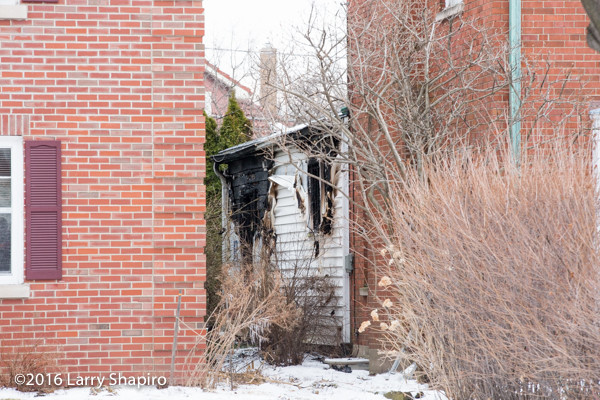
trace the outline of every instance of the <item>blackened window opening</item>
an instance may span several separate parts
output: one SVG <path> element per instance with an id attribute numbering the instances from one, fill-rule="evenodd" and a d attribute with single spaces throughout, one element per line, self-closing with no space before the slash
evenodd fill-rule
<path id="1" fill-rule="evenodd" d="M 264 214 L 267 208 L 269 183 L 268 178 L 268 171 L 271 167 L 271 162 L 265 162 L 262 156 L 252 156 L 229 162 L 227 172 L 231 176 L 230 196 L 232 203 L 232 213 L 231 217 L 237 229 L 239 237 L 239 254 L 243 263 L 248 264 L 252 262 L 253 249 L 255 237 L 260 234 Z"/>
<path id="2" fill-rule="evenodd" d="M 308 190 L 310 213 L 311 222 L 310 226 L 314 232 L 321 232 L 325 234 L 331 233 L 333 216 L 333 188 L 331 184 L 331 164 L 325 161 L 314 158 L 308 159 L 307 172 L 309 176 L 308 181 Z"/>
<path id="3" fill-rule="evenodd" d="M 254 236 L 258 229 L 260 222 L 260 216 L 258 208 L 258 194 L 256 190 L 248 191 L 241 197 L 240 206 L 234 215 L 234 220 L 236 220 L 240 237 L 241 250 L 242 260 L 245 262 L 250 262 L 252 258 L 252 251 Z"/>
<path id="4" fill-rule="evenodd" d="M 320 208 L 321 200 L 320 163 L 318 159 L 314 158 L 310 158 L 307 165 L 308 181 L 308 187 L 309 205 L 311 221 L 311 228 L 316 232 L 318 231 L 321 223 L 321 212 Z"/>
<path id="5" fill-rule="evenodd" d="M 322 215 L 322 220 L 320 225 L 320 229 L 322 233 L 326 234 L 330 234 L 332 230 L 333 224 L 333 217 L 334 207 L 333 200 L 334 192 L 332 184 L 332 180 L 331 171 L 332 171 L 331 164 L 322 162 L 321 165 L 321 174 L 323 181 L 323 190 L 324 196 L 322 200 L 324 207 L 324 212 Z"/>

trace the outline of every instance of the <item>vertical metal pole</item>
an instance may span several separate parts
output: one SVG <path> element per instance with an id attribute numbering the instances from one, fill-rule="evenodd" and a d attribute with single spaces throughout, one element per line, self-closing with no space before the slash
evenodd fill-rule
<path id="1" fill-rule="evenodd" d="M 232 250 L 233 246 L 231 245 L 230 236 L 228 233 L 229 226 L 228 225 L 230 215 L 229 202 L 229 187 L 226 178 L 219 168 L 220 164 L 215 161 L 213 164 L 213 169 L 216 175 L 218 176 L 221 183 L 222 191 L 221 196 L 222 212 L 221 219 L 222 229 L 224 233 L 222 244 L 222 262 L 224 263 L 232 259 Z"/>
<path id="2" fill-rule="evenodd" d="M 596 184 L 599 185 L 600 171 L 600 108 L 598 108 L 590 111 L 590 116 L 593 123 L 592 127 L 593 157 L 593 165 L 595 176 L 597 181 Z M 597 188 L 600 190 L 600 187 Z"/>
<path id="3" fill-rule="evenodd" d="M 521 0 L 509 0 L 509 37 L 510 49 L 509 60 L 511 71 L 511 86 L 509 94 L 510 112 L 510 136 L 511 154 L 516 165 L 520 164 L 521 142 L 521 117 L 520 113 L 521 103 L 521 6 Z"/>
<path id="4" fill-rule="evenodd" d="M 180 290 L 178 295 L 178 299 L 176 315 L 173 343 L 172 352 L 171 366 L 170 375 L 170 384 L 173 385 L 174 381 L 175 364 L 175 360 L 177 347 L 178 331 L 179 327 L 180 309 L 181 305 L 182 291 Z"/>

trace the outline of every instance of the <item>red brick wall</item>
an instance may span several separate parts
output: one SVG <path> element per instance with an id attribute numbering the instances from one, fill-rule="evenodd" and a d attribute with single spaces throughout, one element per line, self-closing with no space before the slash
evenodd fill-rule
<path id="1" fill-rule="evenodd" d="M 23 21 L 0 21 L 0 134 L 24 136 L 24 140 L 55 139 L 62 141 L 63 280 L 26 282 L 32 290 L 29 300 L 0 300 L 0 353 L 36 345 L 58 358 L 61 372 L 97 374 L 114 372 L 160 374 L 169 369 L 178 291 L 183 290 L 182 313 L 184 323 L 179 336 L 178 370 L 202 329 L 205 306 L 204 220 L 205 202 L 203 179 L 205 171 L 203 102 L 204 20 L 201 0 L 59 0 L 58 4 L 28 4 L 29 16 Z"/>
<path id="2" fill-rule="evenodd" d="M 531 60 L 547 60 L 548 68 L 543 62 L 536 65 L 536 71 L 539 76 L 546 75 L 551 87 L 549 95 L 553 97 L 561 97 L 568 101 L 556 105 L 557 110 L 548 119 L 555 121 L 562 116 L 570 114 L 580 114 L 569 119 L 564 134 L 571 134 L 582 128 L 585 135 L 589 134 L 589 111 L 600 98 L 600 55 L 588 47 L 586 41 L 586 30 L 589 20 L 579 0 L 571 1 L 546 1 L 542 3 L 538 1 L 522 0 L 522 22 L 523 56 Z M 548 123 L 540 121 L 536 135 L 549 135 Z M 579 112 L 572 111 L 575 102 L 581 102 Z M 528 129 L 532 122 L 525 120 L 523 129 Z M 565 78 L 568 72 L 569 78 Z"/>
<path id="3" fill-rule="evenodd" d="M 574 115 L 565 126 L 564 134 L 582 133 L 589 134 L 590 121 L 588 115 L 590 108 L 597 107 L 600 100 L 600 55 L 588 48 L 585 37 L 588 20 L 579 0 L 571 1 L 544 1 L 522 0 L 522 48 L 524 75 L 535 73 L 536 79 L 532 81 L 523 81 L 523 87 L 529 89 L 530 97 L 562 98 L 567 101 L 556 104 L 552 112 L 545 113 L 537 123 L 536 135 L 544 135 L 554 131 L 550 122 L 555 123 L 569 113 Z M 363 320 L 370 320 L 369 311 L 382 307 L 373 296 L 363 297 L 358 295 L 358 288 L 367 283 L 371 290 L 377 290 L 378 277 L 375 266 L 380 262 L 377 242 L 372 239 L 367 240 L 356 232 L 351 233 L 351 247 L 356 254 L 352 293 L 352 324 L 355 331 Z M 465 0 L 465 7 L 461 17 L 465 21 L 473 20 L 490 30 L 490 34 L 499 34 L 508 43 L 509 16 L 508 1 Z M 506 90 L 490 98 L 487 107 L 495 121 L 498 132 L 507 135 L 508 91 Z M 355 343 L 378 348 L 377 336 L 372 329 L 354 336 Z M 530 110 L 524 114 L 522 134 L 524 139 L 533 124 L 532 114 Z M 351 218 L 355 224 L 364 228 L 366 218 L 357 206 Z M 433 0 L 428 2 L 432 10 L 439 11 L 443 9 L 444 1 Z M 439 32 L 447 32 L 450 23 L 446 20 L 439 24 Z M 371 0 L 352 0 L 349 9 L 360 4 Z M 537 89 L 543 80 L 548 67 L 548 72 L 543 92 Z M 542 101 L 532 102 L 531 109 L 539 107 Z M 452 28 L 457 29 L 459 22 L 455 20 Z M 481 85 L 489 84 L 482 79 Z M 578 110 L 573 110 L 576 103 Z"/>

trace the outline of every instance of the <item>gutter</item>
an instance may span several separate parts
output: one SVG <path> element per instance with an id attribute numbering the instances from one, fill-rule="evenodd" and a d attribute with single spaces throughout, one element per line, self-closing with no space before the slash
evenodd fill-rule
<path id="1" fill-rule="evenodd" d="M 509 94 L 510 120 L 509 118 L 510 128 L 510 138 L 511 154 L 516 165 L 519 165 L 521 149 L 521 117 L 520 113 L 521 105 L 521 79 L 522 75 L 521 68 L 521 0 L 509 0 L 509 40 L 510 48 L 509 61 L 511 72 L 511 85 Z"/>
<path id="2" fill-rule="evenodd" d="M 222 186 L 222 194 L 221 198 L 222 208 L 222 220 L 221 222 L 223 231 L 226 232 L 228 227 L 227 224 L 228 220 L 229 200 L 229 186 L 227 182 L 226 178 L 223 173 L 219 169 L 220 164 L 213 160 L 213 169 L 215 173 L 219 178 Z M 226 253 L 228 249 L 226 241 L 222 241 L 222 251 L 223 263 L 226 259 Z"/>
<path id="3" fill-rule="evenodd" d="M 592 127 L 592 144 L 593 142 L 592 158 L 593 162 L 592 163 L 594 171 L 596 178 L 597 186 L 599 183 L 598 177 L 600 176 L 600 108 L 597 108 L 590 111 L 590 116 L 593 124 Z"/>

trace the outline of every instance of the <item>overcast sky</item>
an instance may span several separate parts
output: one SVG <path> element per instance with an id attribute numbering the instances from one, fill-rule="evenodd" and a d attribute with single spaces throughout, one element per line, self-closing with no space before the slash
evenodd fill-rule
<path id="1" fill-rule="evenodd" d="M 229 73 L 243 74 L 235 71 L 239 69 L 237 65 L 249 62 L 246 54 L 258 52 L 268 41 L 281 52 L 303 51 L 293 44 L 291 38 L 294 33 L 305 26 L 308 20 L 313 4 L 319 15 L 323 15 L 325 19 L 332 20 L 341 14 L 343 0 L 204 0 L 206 29 L 205 44 L 208 61 L 215 63 L 222 69 Z"/>

